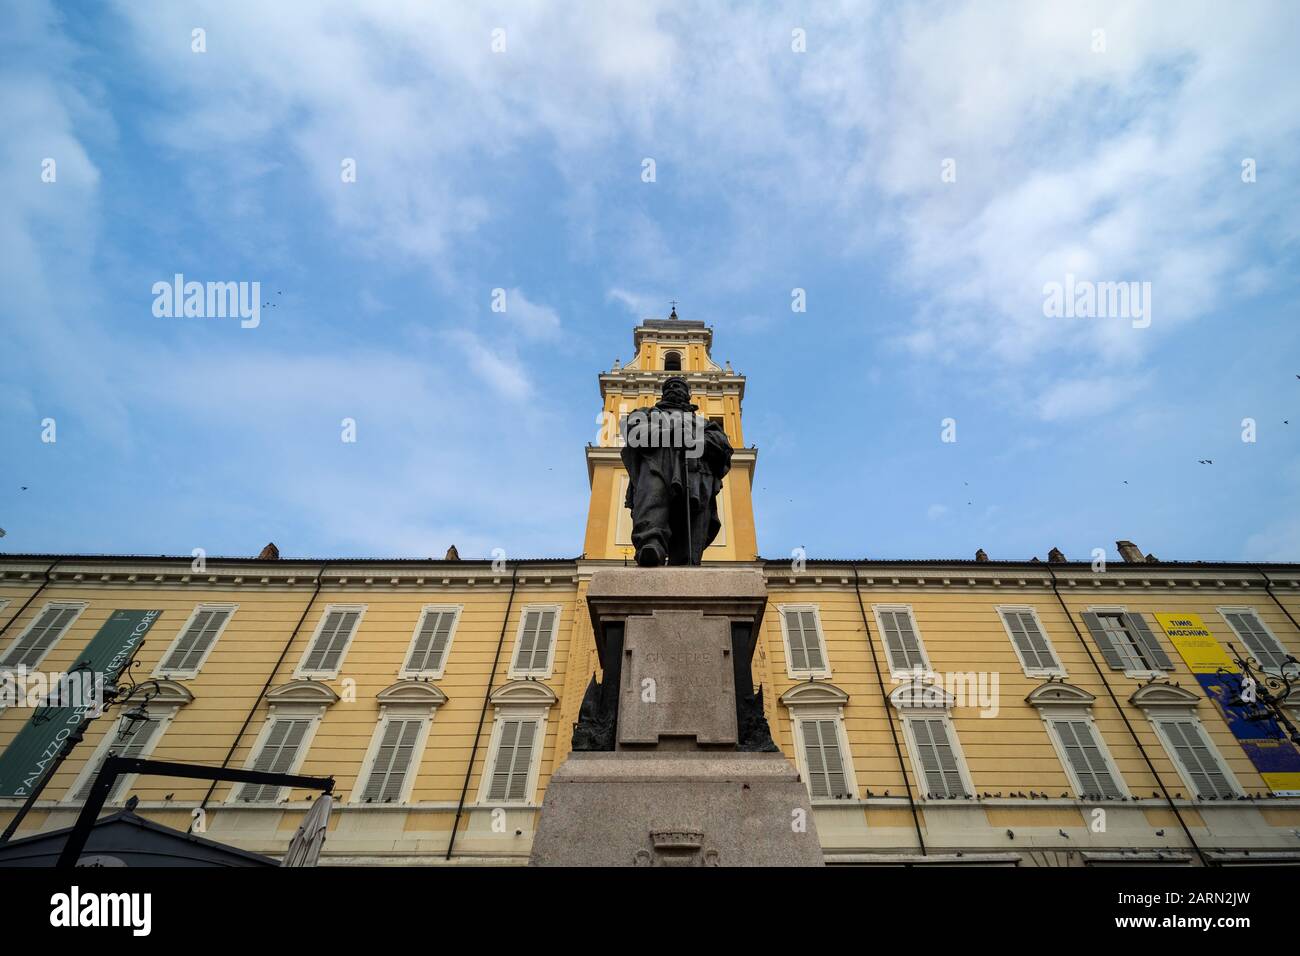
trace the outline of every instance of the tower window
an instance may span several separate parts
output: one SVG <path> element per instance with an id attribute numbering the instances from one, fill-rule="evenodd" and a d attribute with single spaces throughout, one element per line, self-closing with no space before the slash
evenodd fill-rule
<path id="1" fill-rule="evenodd" d="M 664 363 L 664 369 L 668 371 L 681 371 L 681 353 L 674 351 L 670 351 L 665 354 Z"/>

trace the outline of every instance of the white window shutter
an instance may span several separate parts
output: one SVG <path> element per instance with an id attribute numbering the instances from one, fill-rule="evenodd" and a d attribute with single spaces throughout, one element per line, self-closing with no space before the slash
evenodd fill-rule
<path id="1" fill-rule="evenodd" d="M 334 609 L 329 612 L 321 629 L 303 664 L 303 670 L 309 672 L 325 672 L 337 670 L 345 647 L 360 616 L 357 610 Z"/>
<path id="2" fill-rule="evenodd" d="M 1163 725 L 1173 745 L 1175 756 L 1186 772 L 1199 796 L 1209 798 L 1234 796 L 1235 792 L 1222 766 L 1197 722 L 1189 720 L 1167 720 Z"/>
<path id="3" fill-rule="evenodd" d="M 262 772 L 288 773 L 293 765 L 311 722 L 309 718 L 277 718 L 272 725 L 266 739 L 251 768 Z M 246 802 L 267 802 L 275 799 L 281 788 L 273 785 L 243 784 L 238 800 Z"/>
<path id="4" fill-rule="evenodd" d="M 1113 797 L 1121 796 L 1121 791 L 1111 773 L 1102 753 L 1092 725 L 1086 720 L 1057 720 L 1052 723 L 1082 790 L 1081 796 L 1086 798 Z"/>
<path id="5" fill-rule="evenodd" d="M 1287 655 L 1285 651 L 1253 612 L 1226 613 L 1225 617 L 1246 646 L 1249 655 L 1254 657 L 1262 667 L 1272 670 L 1277 669 L 1286 663 Z"/>
<path id="6" fill-rule="evenodd" d="M 955 754 L 945 721 L 940 718 L 914 718 L 910 721 L 917 745 L 919 760 L 926 784 L 927 794 L 943 797 L 953 797 L 962 796 L 966 793 Z"/>
<path id="7" fill-rule="evenodd" d="M 826 666 L 818 631 L 815 612 L 807 609 L 789 609 L 784 613 L 791 654 L 790 666 L 792 671 L 823 671 Z"/>
<path id="8" fill-rule="evenodd" d="M 215 608 L 204 608 L 197 613 L 162 666 L 163 671 L 188 672 L 196 669 L 200 661 L 210 648 L 218 633 L 232 613 L 229 609 Z"/>
<path id="9" fill-rule="evenodd" d="M 405 668 L 408 672 L 424 672 L 440 670 L 449 642 L 455 612 L 450 610 L 438 611 L 431 610 L 425 613 Z"/>
<path id="10" fill-rule="evenodd" d="M 141 757 L 161 730 L 162 722 L 156 719 L 136 723 L 125 740 L 114 739 L 106 753 L 112 753 L 120 757 L 129 758 Z M 76 800 L 84 801 L 88 797 L 97 775 L 97 772 L 88 777 L 75 796 Z M 106 801 L 111 802 L 118 800 L 126 781 L 126 776 L 119 776 L 109 793 Z M 116 737 L 118 728 L 114 723 L 108 732 Z"/>
<path id="11" fill-rule="evenodd" d="M 1004 618 L 1011 636 L 1027 667 L 1041 669 L 1058 669 L 1060 665 L 1036 619 L 1029 611 L 1013 611 L 1004 612 Z"/>
<path id="12" fill-rule="evenodd" d="M 415 753 L 415 746 L 424 722 L 420 719 L 394 719 L 387 723 L 368 779 L 363 794 L 363 802 L 393 802 L 400 799 L 404 783 Z"/>
<path id="13" fill-rule="evenodd" d="M 33 666 L 62 635 L 80 611 L 79 606 L 51 605 L 43 610 L 34 623 L 6 654 L 2 664 L 6 666 Z"/>
<path id="14" fill-rule="evenodd" d="M 514 670 L 522 672 L 538 672 L 545 671 L 550 654 L 556 613 L 553 609 L 532 608 L 525 612 L 524 621 L 515 657 Z"/>
<path id="15" fill-rule="evenodd" d="M 491 776 L 488 799 L 495 801 L 524 801 L 528 798 L 527 785 L 538 722 L 532 719 L 505 719 L 502 723 L 502 730 Z"/>
<path id="16" fill-rule="evenodd" d="M 813 798 L 836 798 L 849 795 L 842 754 L 840 752 L 837 727 L 835 719 L 817 719 L 800 721 L 805 746 L 805 761 L 808 771 L 810 793 Z"/>
<path id="17" fill-rule="evenodd" d="M 880 615 L 884 630 L 884 638 L 892 669 L 896 671 L 907 671 L 924 667 L 924 662 L 909 612 L 905 610 L 884 610 Z"/>

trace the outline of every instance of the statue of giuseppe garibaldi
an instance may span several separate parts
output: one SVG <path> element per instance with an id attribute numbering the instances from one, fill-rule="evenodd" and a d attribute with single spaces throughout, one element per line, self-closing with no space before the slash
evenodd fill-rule
<path id="1" fill-rule="evenodd" d="M 632 540 L 639 566 L 700 566 L 703 552 L 720 531 L 717 497 L 731 465 L 732 448 L 722 426 L 695 413 L 698 407 L 690 403 L 691 393 L 686 379 L 674 375 L 663 382 L 661 398 L 654 406 L 631 411 L 624 423 L 621 457 L 630 478 L 626 502 L 633 516 Z"/>

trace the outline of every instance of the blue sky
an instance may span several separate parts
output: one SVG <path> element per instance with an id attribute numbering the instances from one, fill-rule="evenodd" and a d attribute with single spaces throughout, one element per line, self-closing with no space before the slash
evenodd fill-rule
<path id="1" fill-rule="evenodd" d="M 825 557 L 1043 557 L 1053 545 L 1080 559 L 1125 537 L 1165 559 L 1300 560 L 1300 326 L 1296 325 L 1300 87 L 1292 61 L 1300 17 L 1294 4 L 916 4 L 565 4 L 110 3 L 104 6 L 7 3 L 0 52 L 0 272 L 4 369 L 0 382 L 0 548 L 12 552 L 253 554 L 272 539 L 286 556 L 440 556 L 453 541 L 464 557 L 577 555 L 589 498 L 582 447 L 597 434 L 597 372 L 631 356 L 631 326 L 679 301 L 681 315 L 714 325 L 715 355 L 749 377 L 745 437 L 759 448 L 755 506 L 763 555 Z M 232 319 L 154 317 L 152 285 L 179 273 L 198 281 L 260 281 L 266 308 L 256 329 Z M 1121 317 L 1047 318 L 1042 288 L 1070 273 L 1084 280 L 1151 282 L 1151 327 Z M 506 314 L 491 312 L 492 289 L 508 289 Z M 342 418 L 357 421 L 357 442 L 340 441 Z M 807 312 L 791 311 L 791 289 L 806 289 Z M 943 419 L 956 419 L 956 442 L 940 441 Z M 1257 441 L 1242 442 L 1242 419 L 1256 419 Z M 55 419 L 57 441 L 42 442 L 43 419 Z M 342 182 L 343 160 L 356 160 L 356 182 Z M 1242 182 L 1242 160 L 1255 160 L 1256 182 Z M 56 181 L 42 182 L 44 159 L 56 160 Z"/>

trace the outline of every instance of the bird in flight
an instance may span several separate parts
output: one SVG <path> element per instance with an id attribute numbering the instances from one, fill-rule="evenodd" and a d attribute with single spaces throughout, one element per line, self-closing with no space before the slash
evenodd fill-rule
<path id="1" fill-rule="evenodd" d="M 1198 463 L 1204 464 L 1208 464 L 1212 465 L 1214 461 L 1210 460 L 1198 460 Z"/>

